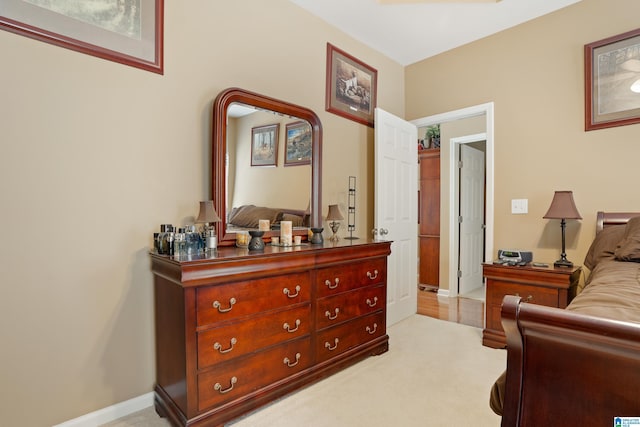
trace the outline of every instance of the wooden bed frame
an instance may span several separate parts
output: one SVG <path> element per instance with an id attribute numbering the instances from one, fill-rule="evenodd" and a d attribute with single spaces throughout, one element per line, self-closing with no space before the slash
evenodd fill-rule
<path id="1" fill-rule="evenodd" d="M 614 426 L 614 417 L 640 417 L 640 324 L 619 321 L 583 315 L 566 310 L 525 303 L 517 296 L 505 296 L 502 309 L 502 322 L 507 342 L 507 371 L 502 423 L 502 427 L 525 426 Z M 624 225 L 631 217 L 640 216 L 640 212 L 616 213 L 597 212 L 597 232 L 605 227 Z"/>

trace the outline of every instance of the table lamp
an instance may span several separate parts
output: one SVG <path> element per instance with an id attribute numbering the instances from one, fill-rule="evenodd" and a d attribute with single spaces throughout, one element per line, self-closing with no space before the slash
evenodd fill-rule
<path id="1" fill-rule="evenodd" d="M 582 219 L 582 218 L 577 210 L 573 197 L 572 191 L 556 191 L 551 204 L 547 212 L 543 217 L 545 219 L 561 219 L 562 243 L 562 247 L 561 258 L 554 263 L 554 267 L 573 267 L 573 263 L 567 260 L 565 249 L 565 237 L 566 219 Z"/>
<path id="2" fill-rule="evenodd" d="M 339 221 L 344 219 L 339 209 L 338 205 L 329 205 L 328 213 L 326 219 L 327 221 L 331 221 L 329 225 L 333 233 L 329 240 L 335 242 L 339 240 L 339 236 L 336 234 L 338 230 L 340 225 Z"/>
<path id="3" fill-rule="evenodd" d="M 217 241 L 214 227 L 213 227 L 212 223 L 221 221 L 214 207 L 212 199 L 208 201 L 200 201 L 200 210 L 195 222 L 204 224 L 203 227 L 203 237 L 206 249 L 217 249 Z"/>

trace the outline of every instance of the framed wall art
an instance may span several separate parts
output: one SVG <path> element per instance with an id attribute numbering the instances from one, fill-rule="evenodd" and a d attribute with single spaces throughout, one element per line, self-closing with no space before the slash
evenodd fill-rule
<path id="1" fill-rule="evenodd" d="M 584 49 L 585 71 L 585 131 L 612 127 L 640 123 L 640 29 L 638 29 L 585 45 Z"/>
<path id="2" fill-rule="evenodd" d="M 333 113 L 372 127 L 374 126 L 374 110 L 376 105 L 377 75 L 377 70 L 365 64 L 354 57 L 328 43 L 327 45 L 326 106 L 326 110 Z"/>
<path id="3" fill-rule="evenodd" d="M 286 124 L 285 151 L 285 155 L 284 166 L 309 165 L 311 161 L 312 151 L 312 137 L 311 126 L 305 120 L 292 123 Z"/>
<path id="4" fill-rule="evenodd" d="M 1 0 L 0 5 L 0 29 L 80 52 L 163 75 L 163 14 L 164 0 L 96 0 L 83 2 L 71 0 Z"/>
<path id="5" fill-rule="evenodd" d="M 279 138 L 279 124 L 275 124 L 271 125 L 266 125 L 252 128 L 251 135 L 251 166 L 276 166 L 277 162 L 277 157 Z"/>

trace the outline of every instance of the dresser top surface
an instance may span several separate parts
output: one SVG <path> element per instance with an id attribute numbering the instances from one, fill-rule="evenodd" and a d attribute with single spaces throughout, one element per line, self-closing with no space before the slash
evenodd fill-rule
<path id="1" fill-rule="evenodd" d="M 167 262 L 182 264 L 209 262 L 221 262 L 242 259 L 260 258 L 267 256 L 276 256 L 292 254 L 307 255 L 340 249 L 348 250 L 351 249 L 363 249 L 369 247 L 391 245 L 391 241 L 364 239 L 351 240 L 347 239 L 343 239 L 336 242 L 325 241 L 324 244 L 312 244 L 305 242 L 300 245 L 296 245 L 287 247 L 265 244 L 264 250 L 254 251 L 250 251 L 246 248 L 242 248 L 233 246 L 225 247 L 220 247 L 215 251 L 193 255 L 183 255 L 179 256 L 163 255 L 152 252 L 150 254 L 153 258 L 160 259 Z"/>

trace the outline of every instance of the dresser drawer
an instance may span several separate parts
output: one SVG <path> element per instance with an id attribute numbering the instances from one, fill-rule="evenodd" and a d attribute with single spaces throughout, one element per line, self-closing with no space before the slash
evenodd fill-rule
<path id="1" fill-rule="evenodd" d="M 317 270 L 317 290 L 320 297 L 336 294 L 357 288 L 371 285 L 384 283 L 386 276 L 386 264 L 384 259 L 377 259 L 369 261 L 354 263 L 337 267 L 331 267 Z"/>
<path id="2" fill-rule="evenodd" d="M 385 298 L 385 285 L 376 285 L 378 286 L 357 289 L 337 295 L 323 298 L 317 301 L 316 318 L 316 325 L 317 329 L 321 329 L 339 324 L 359 316 L 375 312 L 379 310 L 386 303 Z"/>
<path id="3" fill-rule="evenodd" d="M 299 273 L 239 282 L 234 282 L 223 285 L 206 287 L 197 290 L 196 301 L 198 326 L 208 325 L 221 321 L 233 319 L 237 317 L 304 302 L 310 301 L 310 282 L 309 273 Z"/>
<path id="4" fill-rule="evenodd" d="M 525 302 L 554 307 L 558 307 L 558 290 L 555 288 L 542 287 L 492 280 L 489 286 L 491 291 L 487 293 L 488 298 L 487 305 L 501 307 L 503 299 L 505 295 L 517 295 L 522 297 Z"/>
<path id="5" fill-rule="evenodd" d="M 227 325 L 222 327 L 205 330 L 197 333 L 198 368 L 202 369 L 217 363 L 223 362 L 234 358 L 278 343 L 308 335 L 311 328 L 311 316 L 310 305 L 308 304 L 303 307 L 256 316 L 248 320 Z"/>
<path id="6" fill-rule="evenodd" d="M 255 354 L 236 362 L 219 364 L 214 369 L 198 375 L 197 385 L 198 391 L 198 410 L 202 411 L 257 391 L 261 388 L 305 369 L 311 365 L 310 339 L 306 338 L 284 344 Z"/>
<path id="7" fill-rule="evenodd" d="M 316 354 L 318 362 L 325 361 L 361 344 L 365 343 L 375 338 L 382 336 L 386 333 L 386 316 L 384 311 L 380 311 L 373 314 L 363 317 L 358 318 L 352 321 L 323 331 L 318 334 L 316 345 Z"/>

